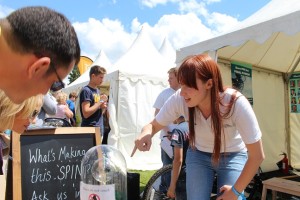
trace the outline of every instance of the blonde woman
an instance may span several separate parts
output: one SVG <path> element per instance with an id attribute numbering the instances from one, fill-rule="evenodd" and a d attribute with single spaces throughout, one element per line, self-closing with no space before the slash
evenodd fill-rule
<path id="1" fill-rule="evenodd" d="M 57 112 L 55 116 L 55 117 L 59 118 L 66 119 L 70 122 L 70 118 L 74 117 L 73 116 L 73 112 L 69 109 L 67 102 L 67 98 L 68 98 L 67 94 L 63 92 L 59 92 L 56 97 L 57 103 Z"/>
<path id="2" fill-rule="evenodd" d="M 43 95 L 39 95 L 31 97 L 24 101 L 23 103 L 19 104 L 14 104 L 5 94 L 1 89 L 0 91 L 0 131 L 2 131 L 8 129 L 12 129 L 17 132 L 20 133 L 24 132 L 30 123 L 34 120 L 36 116 L 39 112 L 43 102 Z"/>
<path id="3" fill-rule="evenodd" d="M 14 104 L 5 94 L 1 89 L 0 91 L 0 132 L 2 132 L 7 129 L 11 129 L 16 132 L 19 133 L 23 133 L 34 120 L 35 118 L 38 114 L 42 105 L 43 101 L 43 95 L 39 95 L 31 97 L 20 104 Z M 2 172 L 3 159 L 2 150 L 2 146 L 0 142 L 0 174 L 4 174 Z M 9 139 L 5 134 L 1 133 L 0 135 L 7 144 Z"/>

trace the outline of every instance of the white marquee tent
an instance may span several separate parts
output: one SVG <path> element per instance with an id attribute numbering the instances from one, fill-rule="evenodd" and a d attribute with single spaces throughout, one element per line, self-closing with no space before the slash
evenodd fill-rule
<path id="1" fill-rule="evenodd" d="M 143 126 L 150 122 L 154 115 L 154 110 L 153 105 L 156 98 L 160 92 L 168 86 L 168 76 L 167 71 L 175 65 L 166 61 L 154 46 L 147 33 L 144 26 L 130 48 L 112 67 L 112 72 L 105 77 L 110 83 L 110 96 L 109 107 L 111 132 L 109 133 L 108 144 L 112 145 L 121 151 L 125 158 L 129 169 L 149 170 L 161 167 L 160 150 L 158 135 L 154 139 L 150 152 L 141 152 L 137 151 L 133 157 L 130 156 L 134 146 L 134 140 L 140 133 Z"/>
<path id="2" fill-rule="evenodd" d="M 181 49 L 177 51 L 177 58 L 176 62 L 179 63 L 187 56 L 212 51 L 217 55 L 219 64 L 224 78 L 227 85 L 231 85 L 231 76 L 230 61 L 236 61 L 253 65 L 252 81 L 254 105 L 253 107 L 256 114 L 263 133 L 263 142 L 266 158 L 262 165 L 262 169 L 265 171 L 277 169 L 276 163 L 283 157 L 278 155 L 283 152 L 287 152 L 289 156 L 292 166 L 300 168 L 300 153 L 299 149 L 300 139 L 300 118 L 299 114 L 294 113 L 290 113 L 288 80 L 292 72 L 300 70 L 300 10 L 300 1 L 296 0 L 274 0 L 245 20 L 230 33 L 195 44 Z"/>
<path id="3" fill-rule="evenodd" d="M 176 59 L 176 52 L 172 45 L 171 44 L 167 37 L 165 37 L 161 46 L 159 49 L 159 51 L 163 57 L 169 61 L 170 62 L 175 63 Z"/>
<path id="4" fill-rule="evenodd" d="M 168 57 L 167 60 L 156 48 L 148 35 L 146 28 L 143 27 L 132 45 L 128 50 L 116 63 L 112 65 L 107 58 L 104 52 L 100 51 L 99 55 L 91 66 L 98 64 L 106 68 L 108 73 L 105 77 L 105 85 L 109 85 L 109 94 L 110 96 L 109 107 L 111 132 L 109 133 L 108 144 L 112 145 L 121 151 L 125 158 L 129 169 L 147 170 L 158 169 L 162 165 L 160 157 L 160 148 L 158 136 L 154 138 L 152 147 L 150 151 L 145 153 L 137 152 L 134 157 L 130 157 L 134 144 L 135 138 L 139 135 L 142 128 L 145 124 L 149 123 L 154 116 L 154 110 L 153 105 L 156 98 L 160 92 L 168 86 L 168 76 L 167 72 L 170 68 L 175 66 L 175 57 L 171 62 L 170 58 L 171 52 L 166 40 L 164 41 L 161 48 L 163 48 Z M 63 91 L 67 93 L 74 91 L 79 92 L 82 87 L 88 84 L 89 78 L 89 70 L 88 70 L 76 80 L 65 88 Z"/>

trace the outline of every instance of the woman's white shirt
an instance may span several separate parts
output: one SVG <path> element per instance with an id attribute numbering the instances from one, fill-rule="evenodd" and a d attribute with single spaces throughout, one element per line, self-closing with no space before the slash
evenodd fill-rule
<path id="1" fill-rule="evenodd" d="M 225 120 L 223 119 L 224 134 L 222 134 L 222 141 L 221 152 L 232 152 L 247 151 L 245 144 L 251 144 L 260 140 L 262 135 L 256 117 L 252 108 L 245 96 L 238 92 L 236 93 L 238 98 L 233 106 L 232 111 Z M 211 117 L 205 119 L 199 109 L 196 107 L 195 132 L 195 146 L 198 150 L 206 152 L 213 152 L 214 142 L 214 135 L 211 124 Z M 186 119 L 188 120 L 188 108 L 183 97 L 180 96 L 180 89 L 176 93 L 169 98 L 155 118 L 159 124 L 166 126 L 184 113 Z M 235 90 L 229 88 L 223 93 L 224 97 L 222 100 L 223 105 L 228 104 Z M 226 107 L 220 106 L 221 113 L 225 112 Z"/>

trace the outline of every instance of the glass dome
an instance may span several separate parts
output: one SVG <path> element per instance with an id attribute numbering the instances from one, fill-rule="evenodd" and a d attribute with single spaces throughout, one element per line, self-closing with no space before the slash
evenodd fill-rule
<path id="1" fill-rule="evenodd" d="M 102 199 L 106 199 L 127 200 L 127 167 L 125 159 L 121 152 L 117 149 L 111 146 L 107 145 L 98 145 L 88 150 L 82 160 L 81 165 L 81 172 L 80 195 L 82 200 L 89 199 L 93 199 L 97 200 L 101 198 Z"/>

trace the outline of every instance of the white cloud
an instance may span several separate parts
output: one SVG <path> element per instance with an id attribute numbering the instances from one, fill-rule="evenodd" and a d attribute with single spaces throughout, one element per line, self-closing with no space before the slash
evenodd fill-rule
<path id="1" fill-rule="evenodd" d="M 179 10 L 183 13 L 194 13 L 200 18 L 206 21 L 203 22 L 205 25 L 206 23 L 208 28 L 212 30 L 214 36 L 215 35 L 219 35 L 219 34 L 227 32 L 239 22 L 237 19 L 231 16 L 224 14 L 215 12 L 211 13 L 209 11 L 207 8 L 207 5 L 213 3 L 219 2 L 222 0 L 208 0 L 197 2 L 199 1 L 193 0 L 187 0 L 189 1 L 185 1 L 179 2 Z"/>
<path id="2" fill-rule="evenodd" d="M 221 2 L 221 0 L 206 0 L 204 1 L 208 4 L 219 2 Z"/>
<path id="3" fill-rule="evenodd" d="M 207 27 L 211 29 L 214 34 L 218 34 L 223 33 L 231 29 L 231 27 L 232 27 L 238 23 L 237 19 L 225 14 L 215 12 L 211 13 L 209 11 L 206 6 L 213 3 L 217 3 L 222 1 L 220 0 L 187 0 L 183 1 L 177 0 L 141 0 L 144 6 L 147 6 L 152 8 L 158 5 L 159 4 L 173 3 L 177 3 L 178 5 L 178 10 L 179 10 L 181 14 L 189 14 L 193 13 L 203 20 L 201 24 L 206 24 Z"/>
<path id="4" fill-rule="evenodd" d="M 138 18 L 136 18 L 132 20 L 131 27 L 131 31 L 134 32 L 139 32 L 140 30 L 142 25 L 141 24 L 138 20 Z"/>
<path id="5" fill-rule="evenodd" d="M 135 39 L 142 26 L 148 26 L 149 34 L 154 44 L 158 48 L 161 46 L 163 39 L 167 36 L 174 49 L 178 49 L 213 37 L 228 30 L 238 22 L 236 19 L 230 16 L 218 13 L 207 14 L 206 23 L 208 26 L 194 13 L 189 13 L 185 14 L 174 14 L 162 16 L 156 24 L 152 26 L 146 23 L 142 24 L 139 22 L 138 18 L 133 19 L 131 23 L 131 28 L 130 32 L 127 32 L 120 21 L 116 20 L 111 20 L 106 18 L 100 21 L 91 17 L 87 22 L 81 23 L 77 22 L 73 24 L 78 35 L 83 55 L 87 56 L 93 59 L 96 57 L 100 50 L 104 51 L 112 63 L 116 62 L 128 49 Z"/>
<path id="6" fill-rule="evenodd" d="M 14 11 L 14 10 L 5 6 L 0 5 L 0 18 L 4 18 L 5 17 L 13 11 Z"/>
<path id="7" fill-rule="evenodd" d="M 154 44 L 158 48 L 161 46 L 163 39 L 167 36 L 175 50 L 185 46 L 190 45 L 205 40 L 214 36 L 219 31 L 215 31 L 204 25 L 201 20 L 194 13 L 190 13 L 182 15 L 174 15 L 176 14 L 162 16 L 158 22 L 153 27 L 146 23 L 141 24 L 137 18 L 133 19 L 131 25 L 131 32 L 126 32 L 126 31 L 120 21 L 116 20 L 104 19 L 101 21 L 91 18 L 87 22 L 81 23 L 77 22 L 73 24 L 78 35 L 83 55 L 87 56 L 93 59 L 96 57 L 100 50 L 104 51 L 108 57 L 113 63 L 125 53 L 128 48 L 129 48 L 136 37 L 142 26 L 147 26 L 147 30 L 149 30 L 149 34 Z M 222 20 L 217 24 L 222 24 Z"/>
<path id="8" fill-rule="evenodd" d="M 208 11 L 207 11 L 205 2 L 201 2 L 199 3 L 195 0 L 190 0 L 188 1 L 183 1 L 179 2 L 179 11 L 182 13 L 194 13 L 201 16 L 206 16 L 208 15 Z"/>
<path id="9" fill-rule="evenodd" d="M 175 3 L 173 2 L 178 2 L 181 0 L 140 0 L 141 4 L 147 7 L 153 8 L 160 4 L 164 5 L 170 2 Z"/>
<path id="10" fill-rule="evenodd" d="M 232 29 L 232 27 L 236 26 L 239 22 L 236 18 L 225 14 L 214 12 L 210 13 L 206 5 L 214 3 L 221 2 L 221 0 L 201 0 L 203 1 L 195 0 L 187 0 L 183 1 L 169 0 L 170 1 L 165 0 L 164 2 L 178 2 L 178 8 L 182 15 L 179 15 L 176 17 L 179 23 L 175 22 L 175 26 L 177 24 L 182 27 L 186 27 L 190 26 L 191 30 L 197 33 L 200 33 L 201 36 L 196 36 L 192 33 L 188 34 L 182 34 L 191 37 L 183 39 L 177 44 L 183 44 L 188 45 L 192 44 L 188 42 L 199 40 L 200 41 L 227 32 Z M 164 1 L 162 0 L 147 0 L 148 2 L 157 3 Z M 175 28 L 176 32 L 177 31 L 176 35 L 181 35 L 182 31 Z M 167 16 L 163 16 L 160 21 Z M 193 27 L 192 23 L 195 23 Z M 178 46 L 179 45 L 173 45 Z"/>
<path id="11" fill-rule="evenodd" d="M 193 13 L 182 15 L 164 15 L 153 28 L 153 36 L 154 34 L 153 40 L 155 41 L 156 38 L 160 38 L 160 46 L 163 39 L 162 37 L 167 36 L 174 48 L 176 49 L 202 41 L 209 38 L 213 36 L 211 30 L 203 24 L 201 20 Z"/>
<path id="12" fill-rule="evenodd" d="M 120 21 L 116 20 L 111 20 L 106 18 L 101 21 L 97 20 L 91 17 L 87 22 L 80 23 L 80 22 L 73 23 L 75 29 L 78 35 L 82 51 L 82 55 L 88 56 L 92 59 L 96 59 L 95 58 L 102 49 L 111 61 L 115 61 L 128 47 L 131 43 L 134 38 L 135 38 L 135 34 L 127 33 L 124 28 Z"/>
<path id="13" fill-rule="evenodd" d="M 218 35 L 222 33 L 228 32 L 230 30 L 240 22 L 235 18 L 231 16 L 219 13 L 213 12 L 215 13 L 210 14 L 208 18 L 207 17 L 207 21 L 211 28 L 217 36 Z"/>
<path id="14" fill-rule="evenodd" d="M 139 0 L 146 5 L 154 7 L 159 4 L 165 4 L 170 2 L 177 3 L 180 10 L 181 14 L 175 14 L 165 15 L 160 18 L 157 23 L 151 26 L 147 23 L 141 24 L 138 18 L 133 19 L 131 23 L 131 27 L 130 31 L 126 31 L 121 21 L 117 20 L 113 20 L 106 18 L 100 20 L 92 18 L 85 22 L 75 22 L 73 24 L 78 35 L 82 52 L 82 55 L 87 56 L 94 60 L 100 51 L 103 50 L 112 63 L 116 62 L 128 49 L 131 46 L 142 26 L 148 26 L 149 34 L 154 44 L 158 48 L 161 46 L 163 39 L 167 36 L 174 48 L 177 49 L 208 39 L 225 32 L 238 23 L 237 19 L 227 15 L 215 12 L 211 13 L 207 10 L 206 5 L 209 3 L 217 2 L 221 0 L 206 0 L 199 3 L 195 0 Z M 0 16 L 5 16 L 14 10 L 0 5 Z M 112 2 L 116 2 L 116 0 L 112 0 Z"/>
<path id="15" fill-rule="evenodd" d="M 203 15 L 208 12 L 206 10 L 206 5 L 222 1 L 220 0 L 183 0 L 185 1 L 179 0 L 140 0 L 141 4 L 144 6 L 151 8 L 153 8 L 159 5 L 165 5 L 168 3 L 177 3 L 180 11 L 184 13 L 194 12 L 195 13 L 199 13 Z"/>

